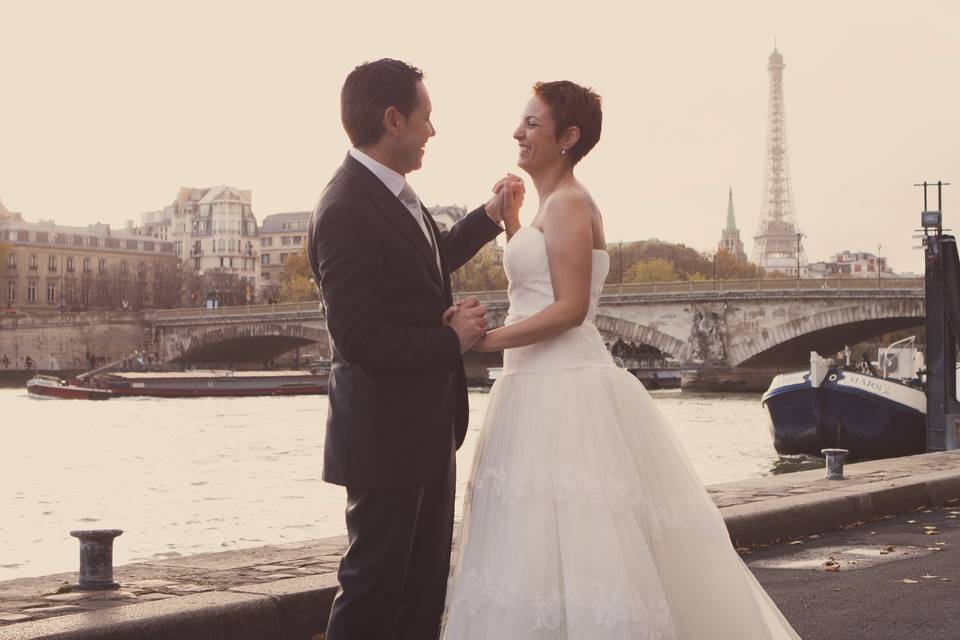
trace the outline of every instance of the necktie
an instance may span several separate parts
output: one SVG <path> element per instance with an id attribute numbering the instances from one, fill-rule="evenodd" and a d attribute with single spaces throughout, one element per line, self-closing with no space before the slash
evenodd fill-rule
<path id="1" fill-rule="evenodd" d="M 442 272 L 442 269 L 436 244 L 432 231 L 426 219 L 426 215 L 422 208 L 418 197 L 409 184 L 405 182 L 403 187 L 398 195 L 398 197 L 404 205 L 410 212 L 420 227 L 433 251 L 438 270 Z"/>

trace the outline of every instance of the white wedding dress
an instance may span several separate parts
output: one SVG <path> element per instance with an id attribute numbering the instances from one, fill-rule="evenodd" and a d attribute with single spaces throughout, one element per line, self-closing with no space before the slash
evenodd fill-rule
<path id="1" fill-rule="evenodd" d="M 545 342 L 505 351 L 503 374 L 492 389 L 466 495 L 466 505 L 449 584 L 443 632 L 445 640 L 672 640 L 750 640 L 799 638 L 733 548 L 721 516 L 701 484 L 683 448 L 639 381 L 616 366 L 593 322 L 610 261 L 606 251 L 593 252 L 590 309 L 584 324 Z M 505 254 L 510 306 L 507 324 L 527 318 L 554 301 L 544 238 L 536 228 L 524 227 L 509 242 Z"/>

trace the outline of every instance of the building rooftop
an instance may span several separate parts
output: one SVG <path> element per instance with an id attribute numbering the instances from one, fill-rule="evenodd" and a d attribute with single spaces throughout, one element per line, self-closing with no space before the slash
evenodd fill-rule
<path id="1" fill-rule="evenodd" d="M 283 226 L 285 223 L 293 221 L 308 221 L 313 211 L 298 211 L 296 212 L 288 212 L 273 214 L 267 216 L 263 218 L 260 228 L 260 233 L 277 233 L 291 230 Z"/>

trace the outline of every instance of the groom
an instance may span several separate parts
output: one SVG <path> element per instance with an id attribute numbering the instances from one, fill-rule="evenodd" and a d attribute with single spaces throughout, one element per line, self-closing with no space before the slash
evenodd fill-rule
<path id="1" fill-rule="evenodd" d="M 420 640 L 437 638 L 443 611 L 452 540 L 455 482 L 455 450 L 462 444 L 467 428 L 468 406 L 462 355 L 486 332 L 485 309 L 474 299 L 454 305 L 448 276 L 500 232 L 501 192 L 442 234 L 404 177 L 421 167 L 425 144 L 436 133 L 430 121 L 431 105 L 421 71 L 401 61 L 385 59 L 359 65 L 346 77 L 341 94 L 341 119 L 353 147 L 322 194 L 311 219 L 308 250 L 311 266 L 322 291 L 332 352 L 323 476 L 325 481 L 347 487 L 346 520 L 349 544 L 338 571 L 340 588 L 334 600 L 327 631 L 329 640 Z"/>

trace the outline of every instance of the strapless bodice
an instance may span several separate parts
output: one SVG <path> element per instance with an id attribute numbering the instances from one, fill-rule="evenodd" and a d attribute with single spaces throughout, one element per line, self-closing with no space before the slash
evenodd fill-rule
<path id="1" fill-rule="evenodd" d="M 609 268 L 609 254 L 603 250 L 593 250 L 592 257 L 590 302 L 586 318 L 581 325 L 543 342 L 523 347 L 506 350 L 504 356 L 504 376 L 512 373 L 593 366 L 616 366 L 594 323 L 601 294 Z M 511 324 L 532 316 L 555 301 L 544 237 L 541 231 L 533 227 L 523 227 L 510 239 L 504 254 L 504 267 L 509 283 L 508 287 L 509 309 L 505 324 Z"/>

